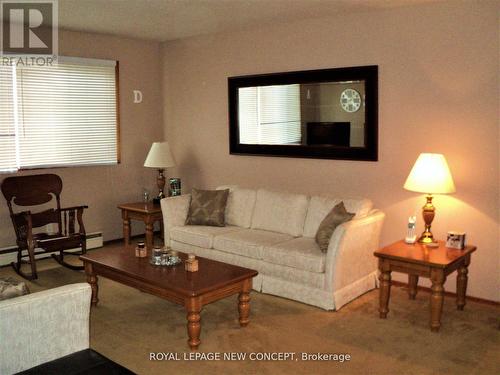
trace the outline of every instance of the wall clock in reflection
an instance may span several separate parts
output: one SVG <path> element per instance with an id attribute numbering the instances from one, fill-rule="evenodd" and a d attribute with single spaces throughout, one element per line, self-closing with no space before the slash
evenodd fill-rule
<path id="1" fill-rule="evenodd" d="M 359 110 L 361 106 L 361 97 L 358 91 L 357 91 L 353 89 L 345 89 L 341 94 L 340 99 L 340 103 L 343 110 L 347 112 L 351 113 L 355 112 Z"/>

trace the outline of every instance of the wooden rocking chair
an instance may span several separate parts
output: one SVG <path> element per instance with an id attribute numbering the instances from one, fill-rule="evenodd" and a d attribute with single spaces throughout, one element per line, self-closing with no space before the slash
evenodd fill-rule
<path id="1" fill-rule="evenodd" d="M 64 262 L 64 255 L 80 255 L 86 253 L 86 238 L 85 229 L 82 218 L 83 210 L 89 206 L 79 206 L 64 208 L 60 208 L 60 194 L 62 190 L 62 181 L 60 177 L 54 174 L 35 175 L 14 177 L 8 177 L 2 182 L 1 189 L 7 203 L 14 228 L 18 247 L 17 262 L 11 263 L 15 271 L 21 276 L 29 280 L 37 279 L 37 273 L 35 259 L 35 254 L 60 252 L 51 256 L 63 266 L 76 270 L 81 270 L 84 266 L 75 266 Z M 28 211 L 14 212 L 13 205 L 18 206 L 28 206 L 45 205 L 44 210 L 35 213 Z M 52 223 L 57 224 L 57 233 L 34 233 L 34 229 L 42 227 Z M 31 265 L 31 274 L 24 273 L 21 269 L 23 262 Z M 55 196 L 56 201 L 55 208 L 48 208 L 47 203 L 51 202 Z M 64 253 L 67 250 L 81 248 L 81 252 Z M 75 232 L 75 217 L 79 225 L 78 232 Z M 44 251 L 35 253 L 36 248 Z M 23 260 L 28 257 L 29 261 Z M 27 254 L 22 253 L 27 250 Z"/>

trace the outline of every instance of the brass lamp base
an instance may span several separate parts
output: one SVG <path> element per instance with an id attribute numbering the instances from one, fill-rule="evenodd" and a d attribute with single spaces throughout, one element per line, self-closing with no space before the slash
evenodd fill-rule
<path id="1" fill-rule="evenodd" d="M 423 232 L 418 240 L 419 243 L 426 244 L 434 243 L 436 242 L 433 237 L 432 233 L 428 232 Z"/>
<path id="2" fill-rule="evenodd" d="M 435 208 L 432 203 L 433 196 L 429 193 L 426 197 L 426 203 L 423 207 L 423 212 L 422 210 L 423 217 L 425 224 L 425 229 L 418 240 L 419 243 L 428 244 L 436 242 L 431 231 L 431 224 L 434 218 L 435 214 Z"/>
<path id="3" fill-rule="evenodd" d="M 158 195 L 156 198 L 158 201 L 166 197 L 163 190 L 164 190 L 165 182 L 164 169 L 158 169 L 159 174 L 158 175 L 157 180 L 157 184 L 159 191 Z"/>

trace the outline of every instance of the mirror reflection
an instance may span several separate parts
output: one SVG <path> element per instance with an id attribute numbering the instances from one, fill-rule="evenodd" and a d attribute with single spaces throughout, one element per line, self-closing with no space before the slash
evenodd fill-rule
<path id="1" fill-rule="evenodd" d="M 297 84 L 292 84 L 246 87 L 239 87 L 238 92 L 238 102 L 239 140 L 241 144 L 254 145 L 276 145 L 358 147 L 365 147 L 365 80 L 355 80 L 353 81 L 343 81 Z"/>

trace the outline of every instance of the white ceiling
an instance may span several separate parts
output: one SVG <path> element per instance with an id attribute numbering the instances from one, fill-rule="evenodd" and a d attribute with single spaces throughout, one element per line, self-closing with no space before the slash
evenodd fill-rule
<path id="1" fill-rule="evenodd" d="M 284 22 L 302 19 L 337 15 L 342 13 L 377 10 L 437 1 L 439 0 L 59 0 L 59 27 L 64 29 L 109 34 L 160 41 L 173 40 L 198 35 L 245 28 L 273 22 Z"/>

